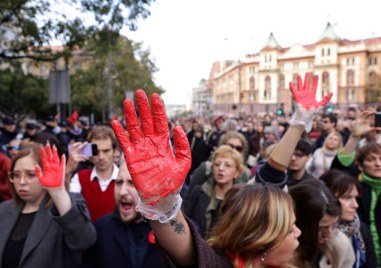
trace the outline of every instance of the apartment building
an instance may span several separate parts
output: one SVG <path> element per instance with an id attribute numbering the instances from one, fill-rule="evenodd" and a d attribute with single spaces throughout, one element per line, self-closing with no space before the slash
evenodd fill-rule
<path id="1" fill-rule="evenodd" d="M 308 71 L 319 76 L 320 80 L 317 92 L 317 99 L 331 91 L 333 95 L 330 105 L 337 109 L 353 105 L 360 105 L 381 102 L 381 37 L 375 37 L 359 40 L 353 40 L 342 39 L 336 35 L 330 23 L 328 24 L 315 44 L 299 45 L 285 48 L 281 47 L 272 33 L 270 35 L 264 47 L 257 53 L 248 55 L 243 59 L 232 62 L 225 62 L 220 69 L 212 68 L 209 84 L 213 85 L 212 92 L 212 108 L 215 113 L 233 113 L 237 110 L 245 113 L 274 112 L 281 107 L 287 112 L 292 111 L 292 98 L 288 85 L 290 81 L 296 82 L 297 75 L 303 75 Z"/>

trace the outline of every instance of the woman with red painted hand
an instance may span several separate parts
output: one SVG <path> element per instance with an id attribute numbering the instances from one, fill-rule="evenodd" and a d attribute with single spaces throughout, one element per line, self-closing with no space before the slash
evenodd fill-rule
<path id="1" fill-rule="evenodd" d="M 82 197 L 76 194 L 69 194 L 65 185 L 65 155 L 59 157 L 56 147 L 48 144 L 45 148 L 39 145 L 35 145 L 22 149 L 12 163 L 9 176 L 10 188 L 13 199 L 0 204 L 0 267 L 47 268 L 56 267 L 78 267 L 81 261 L 81 251 L 90 247 L 96 241 L 96 231 L 90 220 L 86 204 Z"/>
<path id="2" fill-rule="evenodd" d="M 165 265 L 172 267 L 286 267 L 298 245 L 300 230 L 296 227 L 292 201 L 288 194 L 277 187 L 284 179 L 284 174 L 293 150 L 289 148 L 296 144 L 305 127 L 312 123 L 312 119 L 318 108 L 329 101 L 330 95 L 325 97 L 321 102 L 316 102 L 315 97 L 318 77 L 314 77 L 313 88 L 306 82 L 304 86 L 300 77 L 297 90 L 291 87 L 293 94 L 298 106 L 289 129 L 270 156 L 272 157 L 259 180 L 263 184 L 233 186 L 226 194 L 221 207 L 221 216 L 208 241 L 203 240 L 194 224 L 184 217 L 180 209 L 182 200 L 179 193 L 191 164 L 191 154 L 188 141 L 181 127 L 173 128 L 174 146 L 174 153 L 170 145 L 167 120 L 164 107 L 158 94 L 153 94 L 151 98 L 152 113 L 144 90 L 136 91 L 136 102 L 139 110 L 141 125 L 140 127 L 132 99 L 126 99 L 123 104 L 127 126 L 128 135 L 118 121 L 111 122 L 113 129 L 126 157 L 128 168 L 140 197 L 137 208 L 145 218 L 149 219 L 156 238 L 163 252 Z M 280 180 L 271 174 L 271 170 L 275 170 L 282 175 Z M 275 155 L 274 151 L 285 155 Z M 309 81 L 308 74 L 305 81 Z"/>

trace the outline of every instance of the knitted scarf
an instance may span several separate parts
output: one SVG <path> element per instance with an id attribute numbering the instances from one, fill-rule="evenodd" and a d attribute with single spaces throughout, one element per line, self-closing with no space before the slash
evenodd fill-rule
<path id="1" fill-rule="evenodd" d="M 362 235 L 360 231 L 360 221 L 358 216 L 356 213 L 354 220 L 350 221 L 342 221 L 338 222 L 337 227 L 337 228 L 349 237 L 352 242 L 353 247 L 354 249 L 356 260 L 355 265 L 352 267 L 360 267 L 365 264 L 366 260 L 366 255 L 365 244 Z"/>

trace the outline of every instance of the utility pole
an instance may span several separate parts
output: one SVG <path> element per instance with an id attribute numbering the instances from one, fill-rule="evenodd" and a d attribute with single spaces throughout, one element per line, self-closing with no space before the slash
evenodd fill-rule
<path id="1" fill-rule="evenodd" d="M 111 49 L 109 49 L 108 56 L 108 103 L 109 119 L 112 119 L 113 115 L 112 95 L 113 90 L 112 85 L 112 64 L 113 66 L 112 59 L 112 53 Z"/>

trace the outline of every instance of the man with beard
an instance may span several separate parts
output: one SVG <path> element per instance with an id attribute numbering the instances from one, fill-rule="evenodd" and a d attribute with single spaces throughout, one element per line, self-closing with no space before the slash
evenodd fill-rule
<path id="1" fill-rule="evenodd" d="M 135 210 L 139 197 L 136 189 L 133 183 L 124 159 L 120 166 L 119 172 L 115 182 L 114 195 L 116 203 L 116 207 L 113 213 L 108 214 L 97 221 L 95 224 L 97 231 L 97 240 L 94 246 L 84 254 L 82 268 L 107 268 L 111 267 L 115 268 L 134 267 L 162 267 L 160 256 L 155 241 L 151 227 L 148 221 L 144 220 L 141 214 Z"/>

